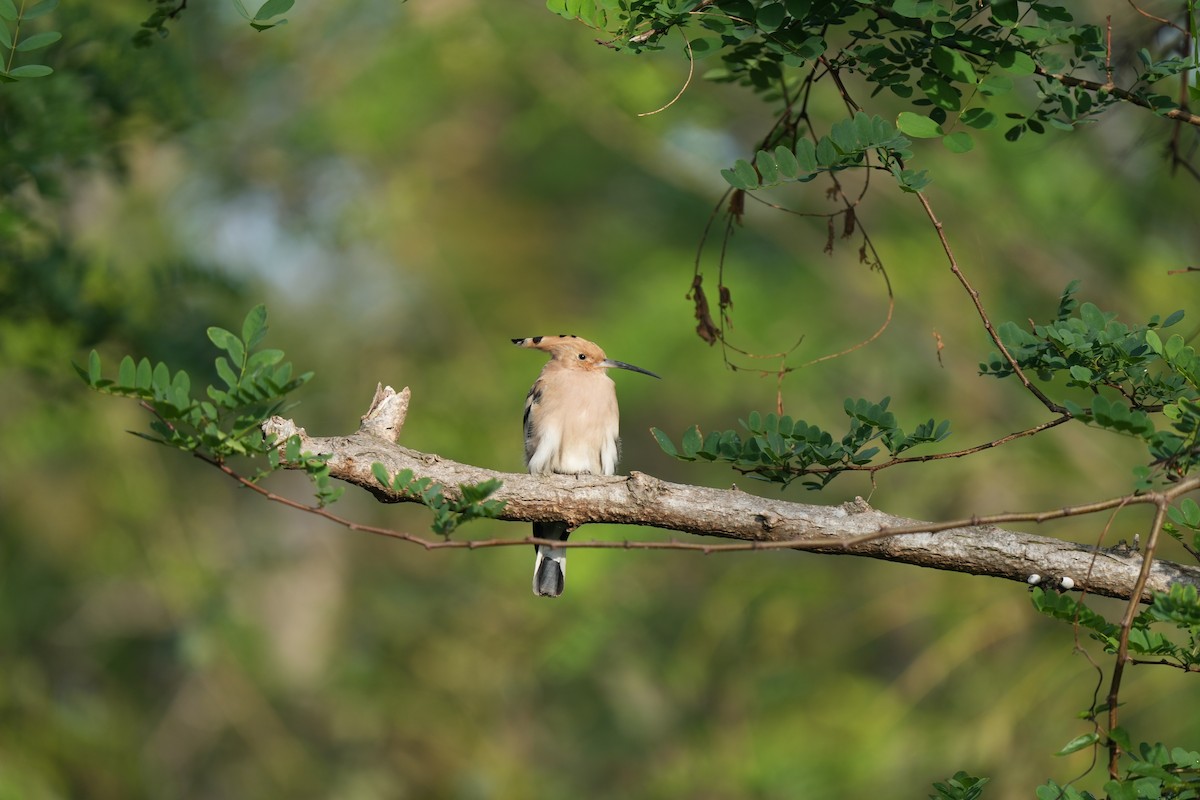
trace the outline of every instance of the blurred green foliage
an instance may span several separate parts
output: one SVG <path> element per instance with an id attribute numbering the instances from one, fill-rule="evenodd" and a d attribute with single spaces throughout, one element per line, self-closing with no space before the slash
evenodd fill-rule
<path id="1" fill-rule="evenodd" d="M 295 5 L 284 27 L 258 34 L 226 3 L 192 3 L 155 47 L 132 49 L 150 6 L 135 2 L 74 4 L 35 21 L 65 35 L 37 53 L 54 75 L 0 85 L 0 438 L 4 443 L 0 572 L 0 797 L 918 797 L 959 770 L 990 777 L 983 797 L 1026 797 L 1051 774 L 1063 784 L 1088 768 L 1090 751 L 1047 758 L 1089 727 L 1072 717 L 1090 704 L 1095 675 L 1056 622 L 1029 612 L 1026 593 L 996 582 L 827 556 L 578 553 L 569 594 L 551 604 L 528 593 L 531 552 L 430 553 L 345 532 L 251 497 L 219 473 L 122 433 L 144 424 L 137 408 L 86 393 L 68 365 L 134 353 L 215 383 L 208 326 L 237 330 L 247 306 L 270 303 L 273 341 L 316 378 L 297 390 L 296 422 L 317 434 L 355 429 L 377 381 L 414 389 L 403 445 L 498 469 L 521 468 L 521 406 L 533 372 L 506 344 L 511 337 L 573 331 L 665 376 L 661 386 L 622 382 L 623 466 L 690 483 L 728 484 L 728 468 L 670 461 L 646 429 L 719 428 L 778 399 L 774 368 L 733 371 L 693 333 L 692 261 L 724 168 L 751 153 L 769 117 L 727 85 L 697 83 L 659 115 L 687 77 L 682 43 L 618 59 L 589 32 L 531 5 L 330 1 Z M 1187 304 L 1193 276 L 1166 274 L 1195 260 L 1194 183 L 1171 178 L 1159 155 L 1173 131 L 1156 117 L 1131 113 L 1092 127 L 1006 143 L 993 136 L 964 154 L 914 141 L 913 154 L 936 180 L 927 191 L 993 319 L 1046 318 L 1069 280 L 1096 306 L 1132 320 Z M 870 346 L 789 374 L 781 384 L 786 413 L 827 429 L 842 417 L 844 397 L 887 397 L 916 419 L 953 417 L 956 435 L 983 442 L 1039 422 L 1046 411 L 1019 388 L 976 375 L 991 347 L 909 195 L 874 193 L 857 210 L 887 264 L 896 302 L 888 332 Z M 842 238 L 825 254 L 826 218 L 782 215 L 751 203 L 725 258 L 734 333 L 750 352 L 776 352 L 801 339 L 794 363 L 841 351 L 872 334 L 889 310 L 886 289 Z M 820 496 L 832 504 L 862 494 L 892 513 L 928 518 L 1064 505 L 1127 492 L 1144 445 L 1068 425 L 1025 442 L 958 461 L 843 478 Z M 1132 737 L 1194 745 L 1194 687 L 1173 669 L 1130 669 L 1122 724 Z M 351 493 L 338 501 L 341 514 L 400 529 L 428 527 L 429 513 Z M 1114 35 L 1133 59 L 1155 29 L 1123 3 L 1087 11 L 1113 14 Z M 1147 524 L 1140 510 L 1122 511 L 1108 536 L 1128 539 Z M 1052 532 L 1094 542 L 1096 521 L 1076 519 Z M 301 475 L 278 475 L 274 490 L 299 496 L 309 491 Z M 514 535 L 510 524 L 479 519 L 471 535 Z M 798 187 L 814 209 L 826 204 L 818 181 Z M 836 100 L 816 98 L 812 112 L 843 118 Z M 1100 793 L 1105 779 L 1095 772 L 1073 785 Z"/>

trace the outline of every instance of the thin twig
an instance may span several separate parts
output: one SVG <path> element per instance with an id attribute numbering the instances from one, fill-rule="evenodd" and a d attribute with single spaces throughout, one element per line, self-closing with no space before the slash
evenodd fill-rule
<path id="1" fill-rule="evenodd" d="M 1112 54 L 1112 18 L 1109 14 L 1106 18 L 1106 36 L 1105 59 L 1105 70 L 1106 82 L 1111 85 L 1113 81 Z"/>
<path id="2" fill-rule="evenodd" d="M 943 225 L 934 212 L 926 196 L 920 192 L 915 192 L 934 227 L 950 265 L 951 270 L 970 296 L 988 334 L 1024 386 L 1044 405 L 1055 414 L 1069 416 L 1067 409 L 1053 401 L 1028 379 L 997 333 L 981 302 L 979 293 L 968 281 L 957 262 L 944 231 Z"/>
<path id="3" fill-rule="evenodd" d="M 1119 99 L 1152 111 L 1164 117 L 1200 128 L 1200 116 L 1182 108 L 1160 109 L 1154 108 L 1149 101 L 1128 90 L 1122 89 L 1110 83 L 1102 84 L 1062 73 L 1052 73 L 1039 66 L 1035 70 L 1035 74 L 1068 86 L 1077 87 L 1096 92 L 1106 92 Z"/>
<path id="4" fill-rule="evenodd" d="M 1156 16 L 1146 11 L 1140 7 L 1132 0 L 1128 0 L 1130 6 L 1134 11 L 1142 16 L 1166 26 L 1170 27 L 1186 35 L 1188 33 L 1184 28 L 1168 19 Z"/>
<path id="5" fill-rule="evenodd" d="M 1155 497 L 1156 512 L 1144 551 L 1142 566 L 1130 596 L 1130 601 L 1122 621 L 1109 692 L 1106 700 L 1108 707 L 1108 730 L 1113 732 L 1118 726 L 1118 711 L 1119 693 L 1125 665 L 1129 659 L 1129 637 L 1133 622 L 1138 613 L 1142 595 L 1153 563 L 1158 539 L 1165 519 L 1169 501 L 1164 494 Z M 1118 764 L 1121 748 L 1110 734 L 1108 743 L 1109 757 L 1108 772 L 1113 781 L 1119 777 Z"/>
<path id="6" fill-rule="evenodd" d="M 689 67 L 687 77 L 683 85 L 675 96 L 667 103 L 654 111 L 638 113 L 637 117 L 643 117 L 657 114 L 667 109 L 679 100 L 687 90 L 693 78 L 695 66 L 695 58 L 691 44 L 681 29 L 687 53 Z"/>
<path id="7" fill-rule="evenodd" d="M 842 540 L 842 546 L 847 547 L 891 536 L 921 533 L 932 533 L 969 526 L 994 525 L 1016 522 L 1033 522 L 1040 523 L 1052 520 L 1095 513 L 1129 505 L 1156 505 L 1164 512 L 1170 501 L 1183 494 L 1200 489 L 1200 477 L 1194 477 L 1159 492 L 1123 496 L 1100 501 L 1036 513 L 1022 512 L 977 516 L 951 521 L 899 527 L 882 527 L 876 532 Z M 1149 567 L 1144 566 L 1140 577 L 1144 578 Z M 1146 552 L 1148 561 L 1152 551 L 1149 543 Z M 1157 537 L 1157 530 L 1152 530 L 1151 537 Z"/>

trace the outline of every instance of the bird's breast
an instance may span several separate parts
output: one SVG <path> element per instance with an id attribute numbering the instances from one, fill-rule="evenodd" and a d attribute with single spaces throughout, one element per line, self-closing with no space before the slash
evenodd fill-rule
<path id="1" fill-rule="evenodd" d="M 601 373 L 543 376 L 541 396 L 531 410 L 530 434 L 535 438 L 528 464 L 530 473 L 599 474 L 614 474 L 617 460 L 619 413 L 612 381 Z"/>

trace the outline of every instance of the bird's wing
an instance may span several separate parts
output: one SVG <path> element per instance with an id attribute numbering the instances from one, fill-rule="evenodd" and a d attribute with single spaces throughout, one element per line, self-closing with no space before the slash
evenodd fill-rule
<path id="1" fill-rule="evenodd" d="M 542 383 L 540 379 L 533 384 L 527 395 L 525 404 L 523 422 L 526 466 L 528 466 L 537 448 L 539 437 L 536 427 L 536 407 L 541 401 L 543 390 Z"/>

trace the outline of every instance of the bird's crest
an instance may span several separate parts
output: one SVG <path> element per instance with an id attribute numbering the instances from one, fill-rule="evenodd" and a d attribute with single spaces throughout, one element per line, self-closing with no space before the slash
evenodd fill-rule
<path id="1" fill-rule="evenodd" d="M 574 367 L 582 366 L 594 368 L 606 359 L 603 350 L 592 342 L 574 335 L 564 334 L 555 336 L 538 336 L 512 340 L 517 346 L 544 351 L 550 354 L 552 359 Z"/>
<path id="2" fill-rule="evenodd" d="M 601 370 L 613 368 L 625 369 L 649 375 L 658 379 L 658 375 L 627 363 L 608 359 L 603 350 L 593 342 L 574 335 L 564 334 L 555 336 L 541 336 L 511 339 L 513 343 L 520 347 L 539 350 L 549 353 L 553 362 L 566 369 Z"/>

